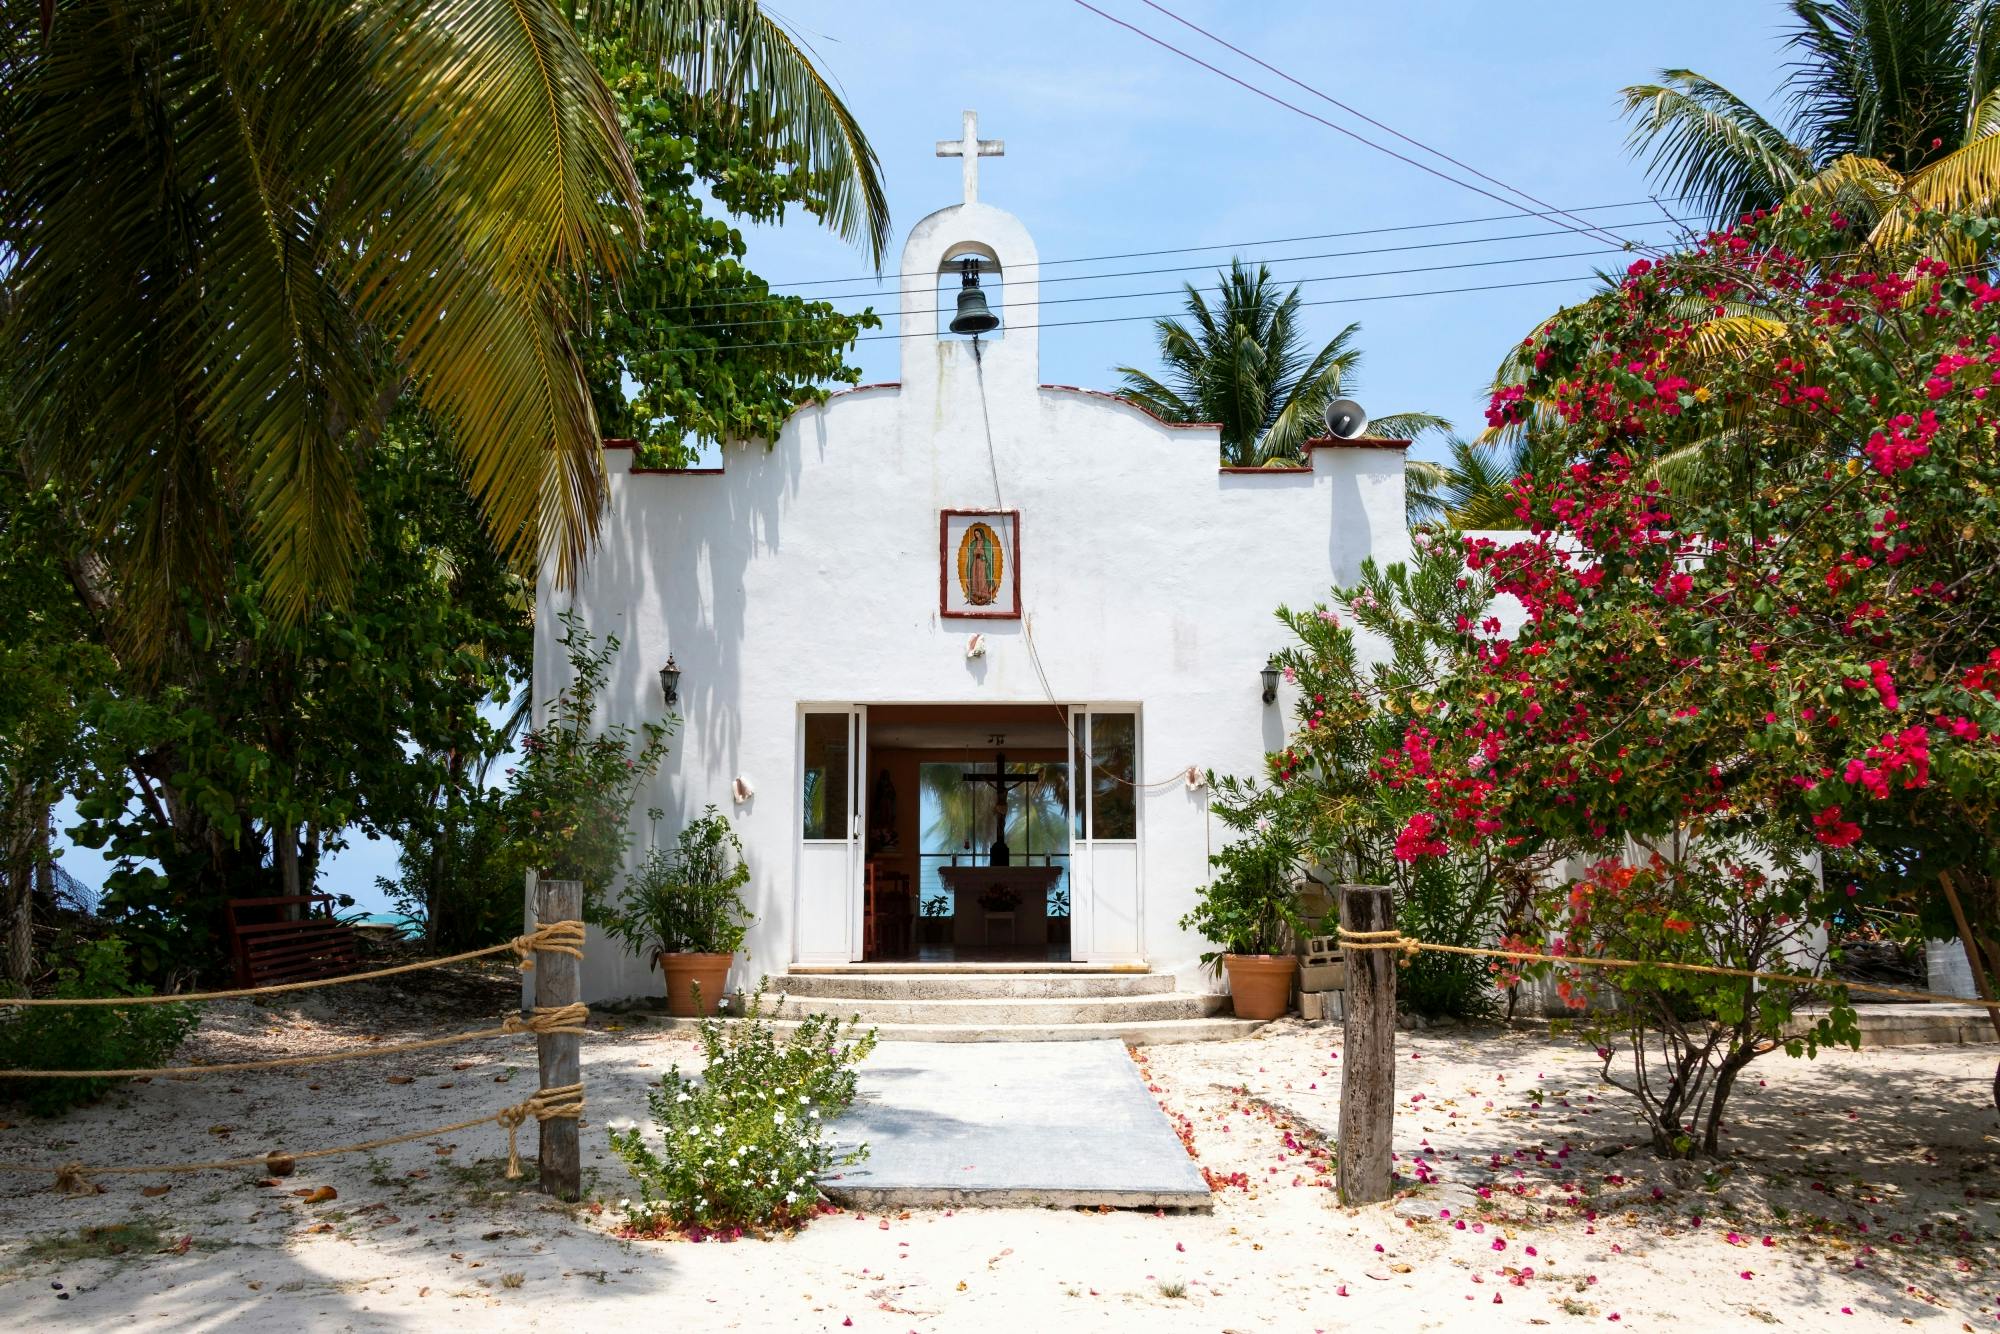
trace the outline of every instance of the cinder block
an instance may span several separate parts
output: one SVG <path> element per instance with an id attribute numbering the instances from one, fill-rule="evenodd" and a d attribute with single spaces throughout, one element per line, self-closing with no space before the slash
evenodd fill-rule
<path id="1" fill-rule="evenodd" d="M 1336 961 L 1327 963 L 1308 963 L 1300 966 L 1298 983 L 1301 993 L 1339 991 L 1344 990 L 1345 974 L 1345 963 L 1336 957 Z"/>
<path id="2" fill-rule="evenodd" d="M 1341 957 L 1338 937 L 1333 935 L 1307 936 L 1300 944 L 1300 956 L 1306 963 L 1323 963 L 1336 961 Z"/>

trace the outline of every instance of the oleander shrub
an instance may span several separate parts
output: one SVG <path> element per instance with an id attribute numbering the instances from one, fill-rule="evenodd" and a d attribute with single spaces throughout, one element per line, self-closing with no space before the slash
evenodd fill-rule
<path id="1" fill-rule="evenodd" d="M 827 1125 L 855 1099 L 856 1068 L 876 1046 L 875 1030 L 859 1031 L 858 1021 L 815 1015 L 804 1019 L 782 1042 L 765 1014 L 766 987 L 758 988 L 741 1019 L 704 1019 L 699 1030 L 706 1066 L 697 1079 L 671 1068 L 647 1097 L 652 1128 L 612 1126 L 609 1143 L 639 1184 L 640 1200 L 625 1202 L 631 1232 L 643 1236 L 674 1230 L 694 1238 L 794 1228 L 813 1218 L 823 1202 L 822 1185 L 831 1174 L 866 1157 L 866 1145 L 843 1150 L 827 1141 Z"/>
<path id="2" fill-rule="evenodd" d="M 199 1023 L 198 1008 L 187 1004 L 146 1004 L 130 1006 L 37 1007 L 24 1009 L 0 1006 L 0 1069 L 82 1070 L 153 1067 L 164 1063 Z M 126 943 L 113 938 L 77 944 L 72 960 L 58 968 L 52 998 L 152 995 L 152 988 L 133 981 Z M 102 1097 L 118 1081 L 111 1078 L 0 1080 L 0 1099 L 18 1101 L 34 1114 L 49 1117 Z"/>

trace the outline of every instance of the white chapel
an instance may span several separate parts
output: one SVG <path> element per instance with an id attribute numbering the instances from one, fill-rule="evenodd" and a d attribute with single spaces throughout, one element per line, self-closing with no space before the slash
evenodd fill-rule
<path id="1" fill-rule="evenodd" d="M 1168 424 L 1110 393 L 1040 380 L 1038 251 L 1022 220 L 979 199 L 980 159 L 1000 153 L 967 112 L 963 139 L 939 144 L 939 155 L 962 155 L 963 200 L 918 221 L 901 250 L 900 380 L 847 390 L 793 415 L 776 441 L 729 445 L 718 468 L 637 468 L 629 445 L 606 442 L 610 498 L 598 546 L 572 590 L 540 589 L 534 698 L 549 700 L 567 672 L 556 614 L 572 606 L 595 634 L 619 637 L 605 721 L 634 724 L 669 714 L 659 673 L 670 657 L 678 668 L 678 731 L 656 780 L 637 802 L 634 865 L 644 853 L 648 807 L 662 810 L 661 839 L 712 804 L 732 821 L 745 850 L 754 923 L 730 988 L 804 971 L 977 967 L 1141 969 L 1183 994 L 1221 989 L 1198 962 L 1206 944 L 1180 928 L 1223 830 L 1209 816 L 1201 770 L 1253 774 L 1285 736 L 1289 702 L 1261 670 L 1286 638 L 1274 608 L 1320 601 L 1368 558 L 1408 559 L 1403 441 L 1315 439 L 1304 468 L 1221 468 L 1217 427 Z M 659 993 L 660 974 L 593 930 L 583 970 L 586 1002 Z M 998 323 L 975 335 L 951 331 L 970 262 L 978 293 L 965 308 Z"/>

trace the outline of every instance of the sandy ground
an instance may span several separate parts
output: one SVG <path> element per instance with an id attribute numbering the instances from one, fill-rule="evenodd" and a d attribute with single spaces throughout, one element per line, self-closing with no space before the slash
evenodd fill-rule
<path id="1" fill-rule="evenodd" d="M 274 1186 L 248 1170 L 163 1178 L 105 1177 L 103 1194 L 63 1198 L 42 1178 L 0 1177 L 0 1326 L 25 1329 L 336 1330 L 599 1328 L 638 1318 L 679 1329 L 918 1331 L 1048 1327 L 1210 1331 L 1571 1327 L 1848 1330 L 2000 1328 L 2000 1192 L 1991 1048 L 1907 1048 L 1760 1062 L 1737 1097 L 1729 1161 L 1711 1169 L 1665 1164 L 1626 1144 L 1639 1132 L 1624 1095 L 1599 1085 L 1589 1052 L 1537 1033 L 1479 1029 L 1400 1035 L 1397 1143 L 1407 1176 L 1435 1178 L 1393 1206 L 1340 1210 L 1323 1168 L 1338 1109 L 1338 1028 L 1281 1023 L 1248 1040 L 1140 1051 L 1149 1082 L 1219 1188 L 1212 1213 L 971 1210 L 828 1216 L 792 1239 L 715 1244 L 621 1240 L 611 1233 L 628 1180 L 605 1146 L 605 1120 L 639 1113 L 645 1086 L 693 1045 L 614 1017 L 586 1042 L 585 1206 L 563 1207 L 503 1179 L 504 1133 L 491 1126 L 356 1157 L 313 1163 Z M 0 1130 L 0 1160 L 170 1162 L 336 1143 L 457 1120 L 519 1100 L 535 1083 L 530 1047 L 495 1043 L 283 1073 L 136 1084 L 62 1121 L 15 1120 Z M 333 1049 L 479 1025 L 511 996 L 502 972 L 449 993 L 390 999 L 347 988 L 293 1005 L 218 1007 L 184 1055 L 210 1059 Z M 338 1195 L 315 1204 L 292 1193 L 323 1185 Z"/>

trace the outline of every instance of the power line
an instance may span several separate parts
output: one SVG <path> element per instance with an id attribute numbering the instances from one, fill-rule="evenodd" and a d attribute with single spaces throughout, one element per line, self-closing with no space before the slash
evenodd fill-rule
<path id="1" fill-rule="evenodd" d="M 1309 234 L 1038 260 L 1018 268 L 1040 268 L 1216 250 L 1245 248 L 1449 228 L 1537 218 L 1548 219 L 1549 213 L 1519 210 L 1502 214 Z M 859 274 L 846 277 L 810 279 L 757 284 L 743 284 L 718 290 L 724 293 L 748 291 L 780 292 L 800 288 L 859 283 L 875 284 L 873 294 L 885 290 L 884 285 L 904 278 L 933 276 L 929 270 L 879 274 Z M 1608 211 L 1652 205 L 1670 205 L 1682 202 L 1685 196 L 1662 196 L 1558 210 L 1566 215 Z M 1575 228 L 1559 228 L 1557 232 L 1573 232 Z M 816 297 L 823 300 L 842 299 L 837 297 Z M 1636 222 L 1617 225 L 1626 226 L 1642 225 Z M 655 307 L 661 310 L 688 307 Z"/>
<path id="2" fill-rule="evenodd" d="M 1545 209 L 1549 209 L 1586 226 L 1585 220 L 1558 208 L 1519 188 L 1502 181 L 1424 142 L 1405 134 L 1242 49 L 1153 0 L 1142 0 L 1148 7 L 1299 88 L 1396 138 Z M 1599 226 L 1593 229 L 1604 233 L 1606 228 Z"/>
<path id="3" fill-rule="evenodd" d="M 1517 256 L 1342 274 L 1333 274 L 1283 280 L 1294 286 L 1331 282 L 1540 262 L 1629 253 L 1624 246 L 1599 248 L 1543 255 Z M 1160 290 L 988 303 L 992 309 L 1024 309 L 1063 304 L 1090 303 L 1181 295 L 1181 289 Z M 727 321 L 680 326 L 690 332 L 795 323 L 792 317 L 758 320 Z M 935 315 L 945 309 L 941 304 L 903 312 L 916 315 Z"/>
<path id="4" fill-rule="evenodd" d="M 1245 80 L 1133 24 L 1108 13 L 1086 0 L 1073 0 L 1077 4 L 1102 18 L 1139 36 L 1273 103 L 1346 136 L 1366 146 L 1447 182 L 1475 192 L 1506 206 L 1514 206 L 1515 202 L 1482 187 L 1460 179 L 1360 134 Z M 1606 234 L 1594 234 L 1586 227 L 1570 228 L 1598 240 L 1618 240 Z"/>
<path id="5" fill-rule="evenodd" d="M 1401 292 L 1301 301 L 1300 308 L 1339 304 L 1357 304 L 1536 287 L 1592 280 L 1600 275 L 1593 273 L 1552 278 L 1409 292 Z M 910 334 L 898 333 L 863 334 L 851 339 L 836 338 L 798 339 L 748 344 L 728 344 L 719 350 L 731 352 L 793 347 L 845 345 L 851 342 L 898 341 L 908 338 L 939 338 L 935 331 L 921 330 Z M 1099 317 L 1018 326 L 1022 331 L 1156 320 L 1170 317 L 1181 312 Z M 712 349 L 677 348 L 663 350 L 700 355 Z"/>
<path id="6" fill-rule="evenodd" d="M 1282 256 L 1237 256 L 1248 262 L 1278 264 L 1488 244 L 1527 239 L 1541 239 L 1574 235 L 1576 229 L 1559 227 L 1550 230 L 1403 244 L 1399 245 Z M 1184 272 L 1211 268 L 1219 261 L 1212 259 L 1197 263 L 1084 274 L 1062 275 L 1028 280 L 1047 285 Z M 624 307 L 628 312 L 661 314 L 687 310 L 728 309 L 737 306 L 762 304 L 761 299 L 737 302 L 709 302 L 667 306 Z M 895 290 L 828 294 L 814 299 L 823 301 L 854 300 L 897 295 Z M 1646 220 L 1623 225 L 1643 227 L 1687 222 L 1692 219 L 1670 215 L 1657 221 Z M 934 276 L 942 280 L 955 276 L 941 270 Z M 1003 283 L 1011 271 L 1001 270 Z M 1174 250 L 1153 253 L 1181 253 Z M 1629 242 L 1616 247 L 1624 250 Z M 1260 244 L 1246 241 L 1245 246 Z"/>

